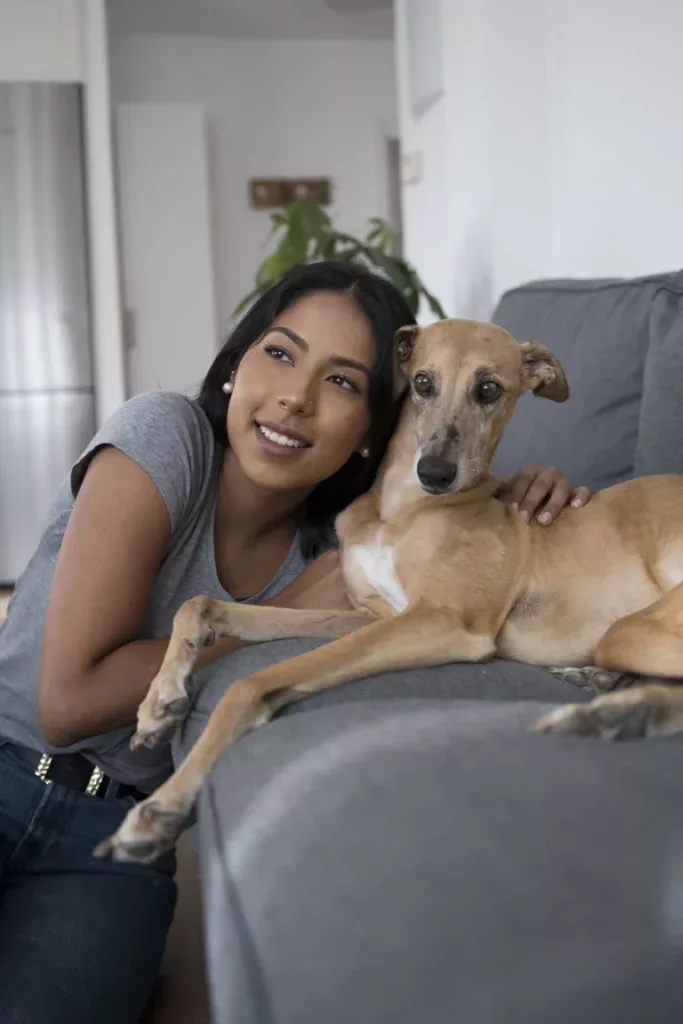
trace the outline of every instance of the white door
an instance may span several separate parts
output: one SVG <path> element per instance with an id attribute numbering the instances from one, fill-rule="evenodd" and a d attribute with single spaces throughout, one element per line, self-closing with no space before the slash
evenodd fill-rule
<path id="1" fill-rule="evenodd" d="M 218 345 L 204 108 L 197 104 L 175 103 L 167 104 L 129 103 L 116 108 L 116 141 L 129 396 L 148 390 L 167 390 L 194 393 L 217 352 Z"/>

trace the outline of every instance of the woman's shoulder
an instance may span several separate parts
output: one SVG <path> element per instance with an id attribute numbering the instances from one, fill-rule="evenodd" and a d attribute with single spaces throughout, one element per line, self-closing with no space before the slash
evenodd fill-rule
<path id="1" fill-rule="evenodd" d="M 174 526 L 178 525 L 187 509 L 198 499 L 216 462 L 217 445 L 209 419 L 195 400 L 180 393 L 157 391 L 138 394 L 124 402 L 102 426 L 73 467 L 71 473 L 71 492 L 75 499 L 94 455 L 105 446 L 115 446 L 143 468 L 162 494 Z"/>
<path id="2" fill-rule="evenodd" d="M 200 463 L 202 452 L 212 455 L 215 448 L 215 440 L 209 419 L 197 401 L 181 393 L 162 391 L 142 392 L 130 398 L 121 405 L 102 426 L 91 442 L 91 447 L 121 438 L 147 449 L 153 444 L 157 451 L 182 447 Z"/>
<path id="3" fill-rule="evenodd" d="M 140 393 L 128 399 L 113 413 L 107 423 L 131 421 L 139 429 L 157 432 L 161 428 L 176 427 L 198 432 L 203 435 L 212 435 L 211 425 L 204 411 L 195 399 L 181 393 L 166 391 L 151 391 Z"/>

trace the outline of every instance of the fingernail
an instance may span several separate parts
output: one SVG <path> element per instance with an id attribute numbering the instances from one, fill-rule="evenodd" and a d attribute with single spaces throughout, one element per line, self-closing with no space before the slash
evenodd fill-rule
<path id="1" fill-rule="evenodd" d="M 525 522 L 529 522 L 531 517 L 530 511 L 523 509 L 520 514 L 525 521 Z"/>
<path id="2" fill-rule="evenodd" d="M 571 507 L 574 508 L 578 508 L 582 507 L 583 503 L 582 499 L 580 498 L 574 498 L 571 502 Z"/>
<path id="3" fill-rule="evenodd" d="M 552 518 L 549 512 L 542 512 L 538 517 L 538 522 L 543 525 L 548 525 L 551 521 Z"/>
<path id="4" fill-rule="evenodd" d="M 517 502 L 511 502 L 510 504 L 510 508 L 515 511 L 518 511 L 519 507 L 519 503 Z"/>

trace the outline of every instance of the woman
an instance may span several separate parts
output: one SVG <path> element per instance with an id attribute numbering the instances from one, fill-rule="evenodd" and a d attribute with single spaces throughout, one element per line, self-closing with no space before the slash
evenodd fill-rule
<path id="1" fill-rule="evenodd" d="M 154 982 L 175 903 L 172 856 L 148 867 L 94 860 L 91 851 L 98 841 L 113 833 L 132 802 L 158 785 L 172 769 L 167 751 L 130 752 L 128 744 L 138 707 L 162 661 L 175 610 L 196 594 L 300 607 L 342 607 L 346 603 L 333 545 L 333 516 L 371 484 L 399 412 L 392 399 L 393 337 L 398 327 L 414 321 L 402 297 L 389 283 L 353 265 L 325 263 L 295 269 L 251 309 L 213 362 L 196 401 L 171 393 L 144 394 L 125 403 L 96 435 L 59 491 L 37 550 L 16 589 L 0 639 L 0 1019 L 5 1024 L 127 1024 L 138 1019 Z M 539 509 L 550 519 L 568 502 L 584 503 L 587 492 L 575 491 L 555 472 L 526 467 L 506 494 L 527 517 Z M 234 650 L 240 642 L 227 638 L 201 652 L 200 667 Z"/>

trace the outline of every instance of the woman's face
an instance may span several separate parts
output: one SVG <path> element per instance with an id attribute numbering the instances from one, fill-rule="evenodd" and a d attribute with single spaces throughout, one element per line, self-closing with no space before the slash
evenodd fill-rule
<path id="1" fill-rule="evenodd" d="M 256 485 L 273 490 L 311 489 L 337 472 L 361 446 L 369 428 L 369 376 L 375 357 L 373 337 L 369 323 L 352 296 L 323 291 L 299 299 L 279 315 L 254 346 L 244 356 L 237 369 L 227 414 L 227 429 L 230 448 L 243 473 Z"/>

